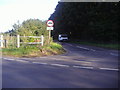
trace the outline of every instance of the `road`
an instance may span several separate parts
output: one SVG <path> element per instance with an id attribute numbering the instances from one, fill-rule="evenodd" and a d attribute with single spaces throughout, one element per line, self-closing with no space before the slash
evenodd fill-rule
<path id="1" fill-rule="evenodd" d="M 95 47 L 69 43 L 61 42 L 61 43 L 67 52 L 65 54 L 52 56 L 28 58 L 21 58 L 3 57 L 2 60 L 2 87 L 5 88 L 118 88 L 118 71 L 119 73 L 118 64 L 118 51 L 116 50 L 111 50 Z"/>

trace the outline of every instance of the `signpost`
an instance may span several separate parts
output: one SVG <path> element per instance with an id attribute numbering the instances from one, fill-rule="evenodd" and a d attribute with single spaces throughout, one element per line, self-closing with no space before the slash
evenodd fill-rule
<path id="1" fill-rule="evenodd" d="M 48 28 L 49 27 L 53 27 L 54 23 L 52 20 L 48 20 L 47 23 Z"/>
<path id="2" fill-rule="evenodd" d="M 53 30 L 55 28 L 53 27 L 47 27 L 47 30 Z"/>
<path id="3" fill-rule="evenodd" d="M 53 24 L 54 26 L 54 22 L 52 20 L 48 20 L 47 23 L 47 29 L 49 32 L 49 40 L 48 40 L 50 44 L 51 31 L 52 30 L 54 29 Z"/>

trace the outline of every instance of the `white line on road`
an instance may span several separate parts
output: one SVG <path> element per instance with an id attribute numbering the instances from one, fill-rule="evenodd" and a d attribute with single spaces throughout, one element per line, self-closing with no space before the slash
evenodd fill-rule
<path id="1" fill-rule="evenodd" d="M 28 60 L 34 60 L 36 59 L 30 58 L 21 58 L 19 59 Z"/>
<path id="2" fill-rule="evenodd" d="M 118 56 L 118 54 L 113 53 L 109 53 L 114 56 Z"/>
<path id="3" fill-rule="evenodd" d="M 89 50 L 91 49 L 83 47 L 77 46 L 75 47 L 80 48 L 87 50 Z"/>
<path id="4" fill-rule="evenodd" d="M 74 65 L 75 66 L 71 66 L 75 68 L 88 69 L 95 69 L 92 67 L 86 67 Z M 119 69 L 111 68 L 100 68 L 98 69 L 104 70 L 117 71 L 119 71 Z M 50 64 L 50 65 L 54 66 L 67 67 L 71 67 L 69 65 L 59 64 Z M 3 58 L 4 59 L 13 61 L 26 62 L 28 63 L 30 61 L 18 60 L 13 59 Z M 31 63 L 38 64 L 47 65 L 48 63 L 35 62 L 33 62 Z M 84 63 L 88 63 L 90 62 L 86 62 Z M 82 62 L 82 61 L 81 60 L 81 62 Z"/>
<path id="5" fill-rule="evenodd" d="M 96 50 L 83 47 L 77 46 L 75 47 L 87 50 L 96 51 Z"/>
<path id="6" fill-rule="evenodd" d="M 91 49 L 89 50 L 95 51 L 97 50 Z"/>
<path id="7" fill-rule="evenodd" d="M 4 58 L 4 59 L 13 61 L 14 60 L 16 59 L 12 59 Z"/>
<path id="8" fill-rule="evenodd" d="M 28 61 L 20 60 L 16 60 L 14 61 L 24 62 L 28 63 Z"/>
<path id="9" fill-rule="evenodd" d="M 9 59 L 7 58 L 1 58 L 4 59 Z"/>
<path id="10" fill-rule="evenodd" d="M 108 70 L 119 71 L 119 69 L 107 68 L 98 68 L 104 70 Z"/>
<path id="11" fill-rule="evenodd" d="M 31 63 L 38 64 L 46 65 L 47 63 L 36 62 L 33 62 Z"/>
<path id="12" fill-rule="evenodd" d="M 47 57 L 39 57 L 42 58 L 49 58 Z"/>
<path id="13" fill-rule="evenodd" d="M 82 61 L 78 60 L 80 61 L 73 61 L 75 62 L 79 62 L 86 63 L 90 63 L 92 62 Z"/>
<path id="14" fill-rule="evenodd" d="M 63 67 L 69 67 L 69 65 L 57 64 L 50 64 L 50 65 Z"/>
<path id="15" fill-rule="evenodd" d="M 76 66 L 72 66 L 75 68 L 80 68 L 89 69 L 93 69 L 93 67 L 88 67 Z"/>
<path id="16" fill-rule="evenodd" d="M 49 59 L 58 60 L 66 60 L 68 59 L 59 58 L 61 59 L 55 58 L 51 58 Z"/>

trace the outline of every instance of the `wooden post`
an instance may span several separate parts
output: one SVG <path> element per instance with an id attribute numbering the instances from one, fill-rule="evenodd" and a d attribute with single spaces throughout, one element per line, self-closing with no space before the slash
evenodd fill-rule
<path id="1" fill-rule="evenodd" d="M 5 38 L 5 48 L 7 48 L 7 40 Z"/>
<path id="2" fill-rule="evenodd" d="M 0 35 L 0 41 L 1 39 L 0 44 L 1 49 L 3 46 L 3 35 Z"/>
<path id="3" fill-rule="evenodd" d="M 21 36 L 17 35 L 17 48 L 21 47 L 20 46 L 20 37 Z"/>
<path id="4" fill-rule="evenodd" d="M 41 46 L 43 46 L 44 42 L 44 38 L 42 34 L 41 36 Z"/>

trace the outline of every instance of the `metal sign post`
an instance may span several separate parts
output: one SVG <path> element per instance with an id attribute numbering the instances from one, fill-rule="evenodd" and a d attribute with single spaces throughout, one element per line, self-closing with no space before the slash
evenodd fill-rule
<path id="1" fill-rule="evenodd" d="M 49 38 L 48 42 L 50 43 L 51 31 L 50 29 L 49 31 Z"/>
<path id="2" fill-rule="evenodd" d="M 52 20 L 48 20 L 47 23 L 47 29 L 49 32 L 48 40 L 48 44 L 50 44 L 51 31 L 51 30 L 55 29 L 53 28 L 54 22 Z"/>

